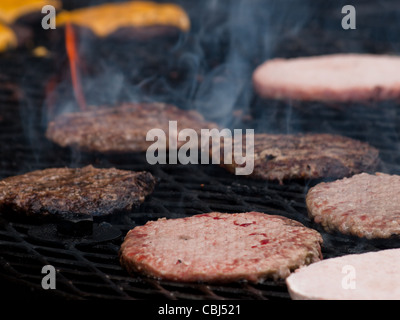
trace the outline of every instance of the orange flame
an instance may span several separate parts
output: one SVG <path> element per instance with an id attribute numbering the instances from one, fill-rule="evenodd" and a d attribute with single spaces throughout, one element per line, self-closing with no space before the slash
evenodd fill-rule
<path id="1" fill-rule="evenodd" d="M 55 75 L 50 78 L 46 84 L 45 89 L 46 104 L 47 106 L 48 115 L 51 119 L 54 115 L 54 108 L 56 104 L 56 89 L 59 79 L 58 75 Z"/>
<path id="2" fill-rule="evenodd" d="M 66 49 L 69 61 L 70 66 L 71 76 L 75 97 L 81 110 L 81 111 L 85 111 L 87 108 L 86 100 L 83 92 L 79 70 L 80 63 L 78 51 L 76 45 L 76 39 L 75 32 L 71 24 L 67 22 L 66 27 Z"/>

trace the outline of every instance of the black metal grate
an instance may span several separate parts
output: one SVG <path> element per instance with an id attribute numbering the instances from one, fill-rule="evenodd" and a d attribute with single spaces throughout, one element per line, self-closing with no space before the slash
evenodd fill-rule
<path id="1" fill-rule="evenodd" d="M 211 211 L 234 212 L 258 211 L 285 216 L 298 221 L 321 232 L 324 239 L 323 252 L 324 258 L 400 246 L 399 240 L 369 241 L 337 234 L 328 234 L 308 219 L 305 198 L 308 188 L 319 181 L 293 182 L 282 185 L 276 183 L 252 180 L 234 176 L 215 165 L 200 165 L 194 166 L 172 165 L 149 166 L 143 154 L 111 156 L 78 153 L 57 147 L 44 138 L 47 111 L 45 102 L 46 86 L 60 70 L 55 68 L 58 62 L 52 58 L 42 59 L 32 57 L 30 53 L 22 50 L 3 55 L 0 60 L 0 178 L 49 167 L 94 165 L 100 167 L 114 167 L 131 170 L 148 170 L 161 180 L 155 191 L 141 207 L 123 216 L 116 217 L 108 222 L 121 231 L 122 237 L 103 242 L 91 243 L 75 241 L 58 242 L 33 236 L 32 231 L 41 226 L 38 222 L 7 217 L 0 213 L 0 276 L 7 285 L 2 293 L 10 295 L 10 288 L 18 288 L 17 296 L 27 288 L 27 296 L 44 295 L 57 298 L 86 299 L 181 299 L 189 300 L 210 299 L 290 299 L 284 282 L 267 281 L 261 284 L 236 283 L 224 285 L 188 284 L 154 280 L 139 275 L 130 276 L 121 267 L 118 260 L 118 251 L 124 235 L 135 226 L 163 217 L 178 218 Z M 367 105 L 328 106 L 315 103 L 309 104 L 266 101 L 254 97 L 243 111 L 248 113 L 233 119 L 232 126 L 239 128 L 254 127 L 257 131 L 282 132 L 324 132 L 337 133 L 369 142 L 380 150 L 383 163 L 381 171 L 400 174 L 399 109 L 395 102 Z M 329 30 L 323 34 L 313 29 L 311 24 L 301 32 L 308 36 L 288 35 L 276 48 L 276 56 L 308 55 L 321 53 L 346 51 L 349 44 L 374 52 L 389 52 L 393 47 L 392 43 L 380 42 L 361 33 L 354 37 L 341 39 L 337 30 Z M 49 264 L 57 269 L 57 290 L 45 292 L 41 289 L 42 267 Z M 208 50 L 214 54 L 207 62 L 207 68 L 198 68 L 203 72 L 222 61 L 227 50 Z M 175 70 L 181 76 L 168 78 L 179 87 L 187 69 L 172 65 L 161 72 L 166 75 Z M 188 90 L 186 96 L 169 96 L 172 101 L 190 108 L 193 101 L 193 93 Z M 256 56 L 253 61 L 255 66 L 262 60 L 263 56 Z M 241 109 L 243 100 L 238 99 L 235 109 Z M 129 51 L 125 50 L 121 56 L 127 59 Z M 118 53 L 111 58 L 118 60 Z M 316 39 L 325 41 L 316 43 Z M 182 50 L 177 55 L 186 53 Z M 156 72 L 157 68 L 148 71 Z"/>

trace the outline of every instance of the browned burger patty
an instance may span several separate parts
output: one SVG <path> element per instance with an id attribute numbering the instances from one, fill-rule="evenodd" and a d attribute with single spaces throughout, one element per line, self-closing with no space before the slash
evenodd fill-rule
<path id="1" fill-rule="evenodd" d="M 316 231 L 305 227 L 300 223 L 281 216 L 274 216 L 256 212 L 232 214 L 217 213 L 213 212 L 180 219 L 160 219 L 132 229 L 127 235 L 120 249 L 120 262 L 131 273 L 140 272 L 152 277 L 183 282 L 230 282 L 244 280 L 256 283 L 268 278 L 278 279 L 287 277 L 291 271 L 322 259 L 321 250 L 322 236 Z"/>
<path id="2" fill-rule="evenodd" d="M 379 163 L 379 151 L 366 143 L 345 137 L 336 135 L 324 134 L 306 134 L 292 135 L 270 134 L 256 134 L 254 137 L 254 171 L 250 176 L 257 179 L 285 181 L 283 180 L 298 179 L 340 178 L 371 170 L 375 170 Z M 233 164 L 222 163 L 221 166 L 233 173 L 238 165 L 232 160 Z M 223 159 L 224 149 L 225 148 L 221 147 L 221 159 Z M 243 154 L 246 148 L 243 144 Z"/>
<path id="3" fill-rule="evenodd" d="M 51 215 L 55 216 L 70 213 L 95 216 L 102 216 L 122 211 L 129 210 L 143 202 L 146 196 L 153 192 L 156 182 L 155 178 L 150 173 L 144 172 L 134 172 L 114 169 L 98 169 L 91 166 L 76 169 L 64 168 L 59 168 L 40 170 L 17 176 L 7 178 L 0 181 L 0 209 L 4 211 L 39 217 Z"/>
<path id="4" fill-rule="evenodd" d="M 378 173 L 374 175 L 364 173 L 330 183 L 322 183 L 310 189 L 307 195 L 306 201 L 309 212 L 309 216 L 319 223 L 328 231 L 338 231 L 342 233 L 368 238 L 387 238 L 400 235 L 400 176 Z"/>
<path id="5" fill-rule="evenodd" d="M 400 66 L 400 57 L 395 56 L 364 54 L 334 54 L 324 56 L 306 57 L 290 59 L 277 59 L 269 60 L 255 70 L 253 77 L 255 91 L 264 98 L 280 99 L 289 100 L 351 102 L 399 99 L 400 95 L 400 74 L 396 71 Z"/>
<path id="6" fill-rule="evenodd" d="M 120 106 L 111 108 L 101 108 L 92 111 L 64 114 L 49 123 L 46 135 L 48 139 L 53 141 L 63 147 L 71 147 L 90 152 L 113 153 L 138 152 L 146 151 L 153 141 L 146 141 L 146 136 L 149 130 L 156 129 L 160 129 L 164 131 L 167 136 L 167 143 L 168 145 L 169 121 L 177 121 L 178 131 L 188 128 L 193 129 L 200 135 L 200 129 L 214 128 L 218 125 L 206 121 L 198 112 L 182 110 L 174 106 L 160 103 L 142 103 L 140 104 L 124 104 Z M 184 142 L 178 142 L 178 147 L 186 143 Z"/>

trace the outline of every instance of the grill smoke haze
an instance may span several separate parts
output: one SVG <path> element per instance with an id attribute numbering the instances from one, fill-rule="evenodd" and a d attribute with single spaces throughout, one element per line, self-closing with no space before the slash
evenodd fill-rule
<path id="1" fill-rule="evenodd" d="M 225 1 L 207 0 L 198 2 L 177 1 L 190 15 L 192 26 L 190 34 L 183 35 L 173 43 L 164 44 L 162 40 L 157 43 L 146 42 L 112 41 L 88 37 L 84 34 L 78 33 L 78 48 L 84 68 L 81 72 L 83 87 L 87 101 L 92 105 L 113 105 L 126 101 L 161 101 L 175 104 L 184 109 L 196 109 L 211 120 L 219 122 L 223 127 L 232 122 L 232 112 L 235 108 L 246 112 L 252 98 L 252 89 L 251 76 L 256 66 L 264 60 L 272 57 L 278 42 L 288 35 L 292 36 L 300 30 L 309 17 L 310 8 L 303 2 L 298 4 L 282 5 L 281 1 L 253 1 L 237 0 Z M 70 86 L 70 80 L 66 71 L 67 76 L 57 89 L 58 93 L 57 113 L 72 112 L 76 103 L 73 94 L 66 87 Z"/>

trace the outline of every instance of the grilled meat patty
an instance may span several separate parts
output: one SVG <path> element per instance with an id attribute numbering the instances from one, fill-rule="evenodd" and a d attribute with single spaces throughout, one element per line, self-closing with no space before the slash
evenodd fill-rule
<path id="1" fill-rule="evenodd" d="M 320 224 L 328 231 L 338 231 L 342 233 L 370 239 L 373 238 L 387 238 L 400 235 L 400 176 L 378 173 L 374 175 L 363 173 L 352 177 L 328 183 L 321 183 L 310 189 L 307 195 L 306 202 L 310 217 Z"/>
<path id="2" fill-rule="evenodd" d="M 316 231 L 305 227 L 300 223 L 284 217 L 264 214 L 257 212 L 230 214 L 213 212 L 180 219 L 162 219 L 150 222 L 143 226 L 136 227 L 127 234 L 120 250 L 120 262 L 131 273 L 140 272 L 152 277 L 183 282 L 229 282 L 243 280 L 256 283 L 268 278 L 281 279 L 285 278 L 294 270 L 301 266 L 322 260 L 321 250 L 322 236 Z"/>
<path id="3" fill-rule="evenodd" d="M 115 169 L 98 169 L 91 166 L 76 169 L 64 168 L 54 168 L 36 171 L 17 176 L 10 177 L 0 181 L 0 210 L 30 216 L 42 217 L 51 215 L 58 216 L 71 213 L 80 215 L 103 216 L 126 210 L 130 210 L 144 201 L 145 197 L 153 191 L 157 180 L 148 172 L 134 172 Z"/>
<path id="4" fill-rule="evenodd" d="M 379 151 L 366 143 L 345 137 L 336 135 L 324 134 L 306 134 L 292 135 L 270 134 L 256 134 L 254 137 L 254 171 L 250 176 L 257 179 L 285 181 L 283 180 L 298 179 L 340 178 L 366 171 L 375 170 L 379 163 Z M 221 166 L 234 173 L 237 166 L 232 156 L 232 164 L 226 164 L 224 161 Z M 224 147 L 221 147 L 221 159 L 224 159 Z M 246 148 L 243 144 L 243 154 Z M 237 143 L 241 144 L 243 142 L 239 141 Z"/>
<path id="5" fill-rule="evenodd" d="M 354 102 L 375 101 L 396 99 L 400 98 L 400 74 L 396 71 L 400 66 L 400 58 L 395 56 L 366 54 L 333 54 L 324 56 L 305 57 L 289 59 L 272 59 L 257 68 L 253 76 L 254 89 L 261 97 L 274 99 L 333 102 Z"/>
<path id="6" fill-rule="evenodd" d="M 92 111 L 64 114 L 49 123 L 46 135 L 49 139 L 63 147 L 71 147 L 90 152 L 113 153 L 138 152 L 146 151 L 153 141 L 146 141 L 146 136 L 148 131 L 154 129 L 160 129 L 166 132 L 168 145 L 169 121 L 177 121 L 178 131 L 188 128 L 193 129 L 200 135 L 200 129 L 217 128 L 216 124 L 205 121 L 203 117 L 197 111 L 188 111 L 182 110 L 174 106 L 160 103 L 142 103 L 140 104 L 124 104 L 120 106 L 111 108 L 100 108 Z M 185 143 L 178 140 L 178 148 Z"/>
<path id="7" fill-rule="evenodd" d="M 287 278 L 286 281 L 291 298 L 297 300 L 400 300 L 400 274 L 398 270 L 400 263 L 400 249 L 389 249 L 375 252 L 347 255 L 322 261 L 316 263 L 298 270 Z"/>

